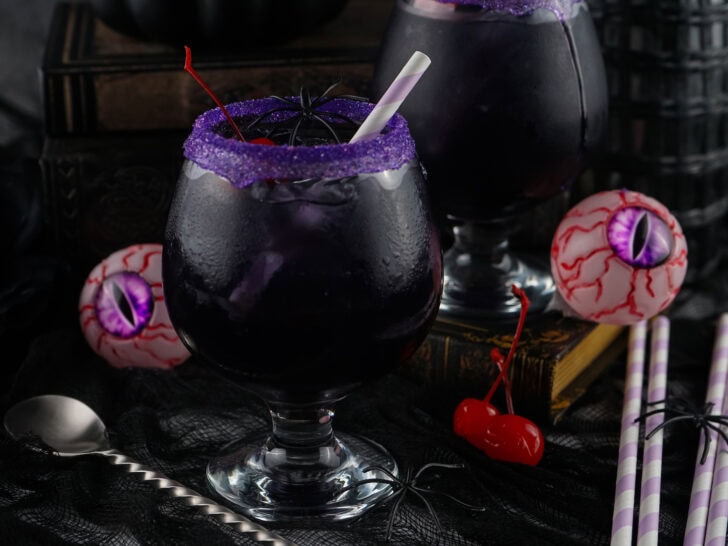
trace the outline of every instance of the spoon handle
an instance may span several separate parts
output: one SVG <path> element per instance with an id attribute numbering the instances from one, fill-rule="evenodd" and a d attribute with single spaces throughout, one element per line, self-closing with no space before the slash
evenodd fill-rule
<path id="1" fill-rule="evenodd" d="M 207 498 L 179 483 L 143 465 L 114 449 L 98 452 L 107 457 L 112 464 L 124 466 L 127 472 L 141 474 L 143 480 L 153 482 L 158 489 L 169 490 L 169 494 L 174 497 L 182 498 L 187 505 L 200 508 L 204 513 L 214 516 L 222 522 L 232 526 L 242 533 L 249 534 L 253 540 L 275 546 L 295 546 L 294 543 L 268 530 L 254 522 Z"/>

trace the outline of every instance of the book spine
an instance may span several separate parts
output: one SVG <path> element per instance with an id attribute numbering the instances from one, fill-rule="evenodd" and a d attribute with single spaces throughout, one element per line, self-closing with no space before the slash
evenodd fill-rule
<path id="1" fill-rule="evenodd" d="M 124 139 L 107 137 L 83 138 L 74 137 L 46 138 L 40 161 L 42 181 L 45 240 L 52 253 L 67 262 L 79 276 L 84 276 L 96 263 L 114 251 L 134 243 L 161 242 L 168 209 L 182 160 L 181 153 L 183 135 L 159 135 Z"/>
<path id="2" fill-rule="evenodd" d="M 476 343 L 460 337 L 432 331 L 413 356 L 399 370 L 402 375 L 418 382 L 440 385 L 464 397 L 484 398 L 499 373 L 497 366 L 490 360 L 490 352 L 493 346 L 486 343 Z M 542 420 L 550 416 L 552 373 L 547 362 L 517 352 L 508 373 L 517 413 L 536 420 Z M 503 387 L 499 391 L 498 399 L 502 400 Z"/>
<path id="3" fill-rule="evenodd" d="M 96 126 L 94 103 L 94 80 L 90 70 L 66 69 L 61 68 L 71 59 L 79 57 L 82 50 L 88 49 L 93 37 L 93 14 L 90 8 L 84 4 L 73 4 L 62 2 L 57 4 L 50 25 L 44 57 L 40 70 L 41 89 L 44 111 L 45 132 L 49 135 L 60 135 L 89 133 L 95 130 Z"/>
<path id="4" fill-rule="evenodd" d="M 41 72 L 46 134 L 57 137 L 159 130 L 188 130 L 198 115 L 213 106 L 208 95 L 184 70 L 184 50 L 145 53 L 143 49 L 135 52 L 135 44 L 128 44 L 129 51 L 117 44 L 112 55 L 96 46 L 100 25 L 87 4 L 60 4 L 54 14 Z M 373 71 L 376 47 L 336 48 L 332 46 L 324 50 L 286 50 L 286 56 L 256 58 L 250 55 L 222 60 L 200 56 L 195 61 L 195 69 L 215 91 L 224 103 L 274 95 L 298 95 L 302 86 L 308 87 L 312 94 L 321 93 L 334 83 L 342 82 L 336 93 L 366 96 Z"/>
<path id="5" fill-rule="evenodd" d="M 46 71 L 43 75 L 46 110 L 46 133 L 53 136 L 123 133 L 136 131 L 189 129 L 197 116 L 212 106 L 208 97 L 184 71 L 159 70 L 139 72 L 127 71 L 88 73 L 65 73 L 61 71 Z M 365 96 L 372 69 L 370 64 L 338 64 L 332 64 L 273 67 L 254 67 L 219 70 L 198 70 L 225 103 L 274 95 L 297 95 L 302 84 L 315 92 L 321 92 L 337 81 L 344 81 L 348 84 L 340 89 L 343 93 Z"/>

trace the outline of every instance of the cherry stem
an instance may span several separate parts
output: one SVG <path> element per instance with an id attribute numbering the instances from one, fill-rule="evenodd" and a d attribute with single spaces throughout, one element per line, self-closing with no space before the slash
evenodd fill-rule
<path id="1" fill-rule="evenodd" d="M 184 68 L 210 96 L 216 104 L 222 111 L 240 141 L 245 142 L 245 138 L 243 136 L 234 120 L 220 100 L 199 75 L 192 66 L 192 58 L 191 49 L 186 45 L 184 46 L 185 54 L 185 59 Z"/>
<path id="2" fill-rule="evenodd" d="M 509 414 L 515 414 L 512 395 L 511 383 L 507 375 L 504 375 L 503 380 L 505 391 L 507 410 Z M 491 357 L 498 368 L 499 372 L 503 370 L 504 362 L 504 358 L 498 349 L 496 347 L 491 353 Z"/>
<path id="3" fill-rule="evenodd" d="M 505 377 L 515 353 L 516 347 L 520 338 L 523 329 L 528 308 L 530 303 L 527 296 L 524 291 L 514 284 L 511 289 L 512 293 L 520 299 L 521 303 L 521 309 L 519 319 L 513 340 L 507 356 L 499 374 L 483 401 L 487 404 L 489 404 L 496 390 Z"/>

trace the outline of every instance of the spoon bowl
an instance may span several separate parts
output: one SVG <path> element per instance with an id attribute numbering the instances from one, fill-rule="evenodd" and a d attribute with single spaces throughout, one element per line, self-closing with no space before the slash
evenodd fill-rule
<path id="1" fill-rule="evenodd" d="M 42 395 L 22 401 L 8 410 L 4 418 L 4 426 L 10 436 L 17 440 L 27 437 L 37 436 L 60 456 L 73 456 L 94 454 L 109 450 L 110 446 L 103 421 L 91 408 L 77 399 L 58 395 Z"/>

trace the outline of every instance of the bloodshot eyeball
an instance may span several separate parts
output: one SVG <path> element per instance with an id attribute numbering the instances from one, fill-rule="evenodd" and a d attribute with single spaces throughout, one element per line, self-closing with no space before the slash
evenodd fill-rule
<path id="1" fill-rule="evenodd" d="M 185 361 L 191 355 L 178 337 L 170 321 L 164 299 L 161 271 L 162 244 L 139 244 L 122 249 L 108 256 L 91 271 L 81 292 L 79 306 L 81 327 L 86 340 L 94 351 L 114 367 L 171 368 Z"/>
<path id="2" fill-rule="evenodd" d="M 558 291 L 567 304 L 581 317 L 596 322 L 627 325 L 655 316 L 674 300 L 685 277 L 687 266 L 687 247 L 681 227 L 665 206 L 649 196 L 629 190 L 616 190 L 597 193 L 581 201 L 566 214 L 556 230 L 551 247 L 551 269 Z"/>

